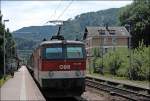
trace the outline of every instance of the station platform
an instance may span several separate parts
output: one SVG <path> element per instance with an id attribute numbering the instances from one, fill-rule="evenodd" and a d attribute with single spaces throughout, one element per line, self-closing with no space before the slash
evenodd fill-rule
<path id="1" fill-rule="evenodd" d="M 30 74 L 27 68 L 25 67 L 27 66 L 21 66 L 21 68 L 16 72 L 15 73 L 13 78 L 11 78 L 7 81 L 5 83 L 0 89 L 0 101 L 8 101 L 10 100 L 19 101 L 17 100 L 22 101 L 46 101 L 44 97 L 37 86 Z"/>

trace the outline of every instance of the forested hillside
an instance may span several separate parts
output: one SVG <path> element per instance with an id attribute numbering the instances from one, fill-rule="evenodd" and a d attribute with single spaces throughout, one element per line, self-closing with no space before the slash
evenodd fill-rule
<path id="1" fill-rule="evenodd" d="M 74 18 L 76 19 L 68 20 L 65 24 L 64 22 L 64 26 L 62 32 L 62 33 L 65 37 L 66 39 L 70 39 L 75 40 L 77 37 L 80 41 L 81 40 L 84 32 L 85 27 L 88 26 L 105 26 L 105 24 L 108 24 L 110 26 L 116 26 L 118 23 L 119 25 L 118 14 L 119 9 L 117 8 L 110 8 L 112 9 L 103 10 L 95 12 L 83 13 L 85 14 L 78 15 Z"/>
<path id="2" fill-rule="evenodd" d="M 17 44 L 17 48 L 21 50 L 31 50 L 40 42 L 45 38 L 47 39 L 47 40 L 51 38 L 52 34 L 57 32 L 58 27 L 56 26 L 32 26 L 30 27 L 25 27 L 18 30 L 14 32 L 13 33 L 14 36 Z"/>
<path id="3" fill-rule="evenodd" d="M 35 48 L 36 46 L 40 41 L 29 40 L 24 38 L 17 38 L 16 36 L 15 41 L 16 39 L 17 48 L 21 50 L 31 50 Z"/>
<path id="4" fill-rule="evenodd" d="M 84 30 L 86 26 L 104 26 L 107 22 L 109 25 L 110 26 L 116 26 L 119 22 L 118 17 L 118 13 L 119 9 L 117 8 L 113 8 L 111 9 L 103 10 L 95 12 L 90 12 L 79 15 L 78 15 L 73 19 L 68 19 L 65 23 L 64 21 L 64 26 L 62 27 L 61 34 L 67 39 L 75 40 L 77 37 L 80 41 L 82 38 L 82 37 Z M 36 43 L 41 42 L 44 38 L 49 39 L 51 38 L 52 34 L 55 34 L 57 32 L 58 28 L 58 26 L 52 26 L 48 25 L 46 26 L 37 26 L 25 27 L 18 30 L 14 32 L 13 33 L 13 34 L 16 39 L 17 45 L 19 49 L 33 49 L 35 47 Z"/>
<path id="5" fill-rule="evenodd" d="M 58 28 L 57 26 L 50 26 L 46 25 L 48 26 L 36 26 L 24 27 L 14 32 L 13 33 L 14 37 L 18 38 L 22 38 L 35 41 L 40 41 L 44 38 L 51 38 L 51 36 L 54 32 L 55 34 Z"/>

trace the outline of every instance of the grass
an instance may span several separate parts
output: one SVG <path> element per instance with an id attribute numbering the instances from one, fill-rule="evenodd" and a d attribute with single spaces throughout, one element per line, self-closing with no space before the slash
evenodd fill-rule
<path id="1" fill-rule="evenodd" d="M 3 84 L 10 78 L 12 77 L 9 75 L 7 75 L 5 81 L 3 76 L 0 80 L 0 86 L 1 88 Z"/>

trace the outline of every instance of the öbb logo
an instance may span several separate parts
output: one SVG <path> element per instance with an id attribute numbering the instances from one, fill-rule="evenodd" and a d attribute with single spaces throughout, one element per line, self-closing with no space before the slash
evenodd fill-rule
<path id="1" fill-rule="evenodd" d="M 65 70 L 70 69 L 70 65 L 59 65 L 59 69 L 60 69 L 63 70 L 61 69 Z"/>

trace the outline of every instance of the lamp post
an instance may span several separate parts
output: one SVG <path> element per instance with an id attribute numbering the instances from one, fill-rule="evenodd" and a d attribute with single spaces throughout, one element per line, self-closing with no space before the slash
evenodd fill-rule
<path id="1" fill-rule="evenodd" d="M 4 34 L 3 39 L 4 43 L 3 47 L 4 51 L 4 81 L 5 79 L 6 70 L 5 63 L 5 27 L 4 30 Z M 5 26 L 5 22 L 9 22 L 8 18 L 7 20 L 4 20 L 4 24 Z"/>

